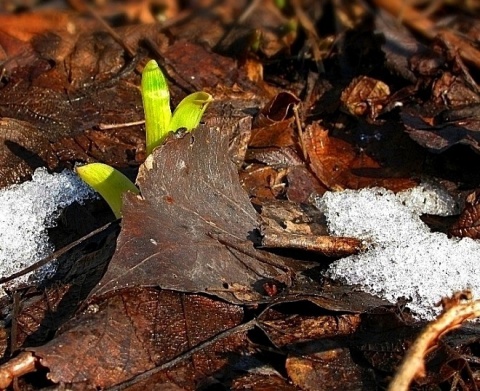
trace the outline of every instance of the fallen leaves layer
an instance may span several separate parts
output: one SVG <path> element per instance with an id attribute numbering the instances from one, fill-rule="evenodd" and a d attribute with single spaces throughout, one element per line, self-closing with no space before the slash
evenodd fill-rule
<path id="1" fill-rule="evenodd" d="M 97 303 L 92 303 L 74 319 L 65 325 L 59 335 L 51 342 L 37 348 L 30 349 L 40 360 L 41 366 L 49 368 L 48 378 L 56 383 L 83 383 L 89 386 L 105 388 L 122 382 L 149 369 L 167 362 L 222 332 L 239 324 L 243 317 L 243 311 L 239 308 L 203 297 L 153 289 L 134 288 L 129 290 L 124 290 Z M 242 339 L 234 336 L 206 348 L 191 358 L 193 367 L 189 369 L 189 376 L 186 380 L 191 388 L 196 377 L 202 378 L 214 373 L 228 362 L 227 352 L 236 350 L 243 344 Z"/>

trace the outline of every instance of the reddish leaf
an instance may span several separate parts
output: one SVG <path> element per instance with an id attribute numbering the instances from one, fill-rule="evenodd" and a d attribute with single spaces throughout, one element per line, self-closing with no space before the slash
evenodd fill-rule
<path id="1" fill-rule="evenodd" d="M 416 185 L 415 181 L 405 178 L 391 178 L 387 173 L 383 173 L 380 164 L 366 154 L 365 151 L 359 150 L 347 142 L 340 139 L 329 136 L 328 130 L 324 129 L 321 125 L 315 123 L 307 127 L 306 131 L 303 135 L 305 147 L 310 161 L 310 167 L 317 177 L 327 188 L 337 190 L 348 188 L 357 189 L 372 186 L 379 186 L 396 191 L 402 190 Z"/>
<path id="2" fill-rule="evenodd" d="M 370 78 L 365 76 L 361 76 L 353 80 L 347 88 L 342 92 L 341 99 L 342 102 L 350 113 L 358 116 L 367 115 L 374 121 L 385 105 L 390 94 L 390 90 L 388 86 L 381 81 Z"/>
<path id="3" fill-rule="evenodd" d="M 451 228 L 449 232 L 452 235 L 460 237 L 469 237 L 473 239 L 480 239 L 480 196 L 473 194 L 474 199 L 468 203 L 458 219 Z"/>
<path id="4" fill-rule="evenodd" d="M 346 391 L 366 388 L 369 389 L 375 388 L 375 380 L 373 374 L 355 362 L 351 355 L 349 350 L 344 348 L 338 348 L 321 352 L 306 354 L 305 352 L 301 357 L 290 356 L 287 360 L 286 368 L 289 376 L 294 384 L 302 389 L 324 391 L 335 389 L 341 384 L 341 389 Z M 315 349 L 315 346 L 310 346 L 311 350 Z M 316 349 L 322 349 L 321 344 Z"/>

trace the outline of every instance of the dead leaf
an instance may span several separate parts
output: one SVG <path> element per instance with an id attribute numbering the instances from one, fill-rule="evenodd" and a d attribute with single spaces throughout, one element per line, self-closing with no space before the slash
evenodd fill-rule
<path id="1" fill-rule="evenodd" d="M 295 351 L 293 344 L 303 344 L 309 341 L 350 335 L 357 331 L 361 324 L 361 319 L 359 314 L 344 314 L 309 316 L 298 314 L 293 315 L 275 312 L 274 308 L 262 314 L 261 324 L 270 339 L 277 347 Z"/>
<path id="2" fill-rule="evenodd" d="M 437 114 L 437 118 L 435 120 L 436 124 L 432 124 L 435 118 L 429 117 L 425 117 L 420 114 L 406 109 L 401 113 L 401 117 L 406 129 L 406 131 L 411 138 L 423 147 L 435 152 L 442 152 L 458 144 L 462 144 L 467 145 L 476 151 L 480 151 L 480 121 L 478 116 L 478 112 L 473 115 L 451 120 L 448 116 L 455 115 L 456 110 L 449 110 L 446 112 Z M 474 105 L 478 109 L 479 105 Z"/>
<path id="3" fill-rule="evenodd" d="M 252 301 L 261 299 L 262 295 L 254 289 L 255 284 L 262 279 L 282 278 L 288 268 L 280 258 L 260 252 L 253 247 L 252 241 L 258 228 L 258 217 L 247 196 L 240 186 L 236 169 L 227 153 L 229 135 L 236 124 L 223 118 L 200 128 L 181 139 L 172 138 L 153 153 L 141 168 L 137 180 L 142 197 L 126 196 L 123 212 L 122 231 L 118 240 L 118 248 L 104 277 L 94 292 L 95 295 L 128 286 L 159 286 L 163 288 L 193 292 L 211 292 L 233 302 L 243 302 L 235 296 L 236 292 Z M 232 242 L 231 246 L 220 243 L 215 237 L 222 236 L 224 242 Z M 264 262 L 264 258 L 270 258 L 269 264 Z M 239 251 L 238 246 L 244 245 L 243 249 Z"/>
<path id="4" fill-rule="evenodd" d="M 471 202 L 468 202 L 458 219 L 452 226 L 449 231 L 450 234 L 459 237 L 469 237 L 473 239 L 480 239 L 480 196 L 473 194 L 474 198 Z"/>
<path id="5" fill-rule="evenodd" d="M 287 359 L 286 370 L 293 383 L 303 390 L 315 391 L 332 390 L 338 389 L 340 384 L 341 389 L 345 391 L 362 389 L 362 387 L 375 387 L 375 380 L 373 373 L 363 368 L 354 361 L 349 350 L 344 348 L 339 348 L 317 353 L 304 354 L 300 357 L 291 356 Z M 315 350 L 315 345 L 310 347 Z M 322 349 L 319 345 L 316 349 Z"/>
<path id="6" fill-rule="evenodd" d="M 287 180 L 288 184 L 286 196 L 291 201 L 303 204 L 307 204 L 311 198 L 312 195 L 323 195 L 327 189 L 321 183 L 307 168 L 307 167 L 303 165 L 301 166 L 295 166 L 288 168 L 286 181 Z"/>
<path id="7" fill-rule="evenodd" d="M 52 341 L 40 347 L 30 349 L 40 360 L 41 365 L 49 369 L 48 378 L 55 383 L 82 383 L 89 387 L 106 388 L 130 379 L 134 376 L 167 362 L 222 332 L 239 324 L 243 317 L 243 311 L 238 307 L 203 297 L 159 290 L 134 288 L 121 291 L 98 302 L 91 302 L 87 308 L 64 327 L 63 331 Z M 237 350 L 244 344 L 244 334 L 239 339 L 234 335 L 229 338 L 221 339 L 191 357 L 185 358 L 189 365 L 182 369 L 188 371 L 187 378 L 190 390 L 194 380 L 204 378 L 215 372 L 228 363 L 228 357 L 225 353 Z"/>
<path id="8" fill-rule="evenodd" d="M 352 115 L 359 116 L 367 116 L 374 121 L 377 117 L 385 105 L 390 94 L 390 89 L 384 82 L 365 76 L 361 76 L 354 79 L 342 93 L 341 100 L 346 108 Z"/>
<path id="9" fill-rule="evenodd" d="M 249 164 L 240 174 L 240 182 L 243 188 L 252 199 L 261 202 L 274 199 L 280 196 L 284 193 L 285 187 L 284 179 L 286 173 L 286 169 L 277 169 L 261 164 Z"/>
<path id="10" fill-rule="evenodd" d="M 293 122 L 293 107 L 301 101 L 296 96 L 288 92 L 280 92 L 269 102 L 263 108 L 256 118 L 254 124 L 256 128 L 264 127 L 287 120 L 289 123 Z"/>
<path id="11" fill-rule="evenodd" d="M 35 127 L 27 122 L 10 118 L 0 118 L 0 187 L 5 186 L 7 184 L 17 183 L 29 178 L 36 168 L 45 166 L 50 167 L 56 167 L 58 163 L 58 159 L 50 148 L 49 140 Z"/>
<path id="12" fill-rule="evenodd" d="M 115 243 L 119 230 L 118 224 L 114 224 L 98 229 L 97 233 L 87 239 L 82 238 L 74 242 L 75 246 L 66 252 L 63 248 L 57 252 L 54 258 L 58 264 L 55 276 L 45 280 L 39 287 L 17 292 L 21 308 L 15 310 L 13 320 L 15 332 L 11 342 L 12 351 L 27 346 L 36 346 L 44 343 L 49 340 L 56 331 L 67 321 L 71 318 L 86 298 L 91 290 L 101 278 L 110 259 L 115 249 Z"/>
<path id="13" fill-rule="evenodd" d="M 71 137 L 82 136 L 85 131 L 106 124 L 124 124 L 142 120 L 141 97 L 138 89 L 139 75 L 133 72 L 137 62 L 125 58 L 123 48 L 108 34 L 91 27 L 71 35 L 64 25 L 41 35 L 35 31 L 28 38 L 31 45 L 29 61 L 25 62 L 13 52 L 6 61 L 8 65 L 12 61 L 12 73 L 5 76 L 0 92 L 0 114 L 9 129 L 2 133 L 2 142 L 0 146 L 0 165 L 9 168 L 8 172 L 0 176 L 0 187 L 26 179 L 37 166 L 45 166 L 53 170 L 69 165 L 83 153 L 91 160 L 91 144 L 95 145 L 95 138 L 84 143 L 81 154 L 74 150 L 80 147 L 73 142 L 74 151 L 69 151 Z M 109 147 L 102 152 L 100 146 L 95 157 L 107 163 L 125 165 L 137 157 L 133 152 L 133 159 L 126 150 L 137 150 L 137 145 L 117 145 L 115 136 L 108 140 Z M 134 47 L 149 34 L 156 34 L 158 30 L 141 27 L 136 30 L 129 29 L 119 30 L 120 34 L 130 34 L 127 40 Z M 136 129 L 130 132 L 137 131 L 141 128 L 137 125 Z M 112 135 L 107 130 L 104 135 Z M 118 148 L 123 148 L 123 152 L 118 152 Z M 10 16 L 14 22 L 16 17 Z M 72 23 L 79 20 L 71 19 Z"/>
<path id="14" fill-rule="evenodd" d="M 329 136 L 329 131 L 316 122 L 308 126 L 303 134 L 305 147 L 309 158 L 311 169 L 324 186 L 333 190 L 339 190 L 347 188 L 357 189 L 365 187 L 378 186 L 397 191 L 409 188 L 415 185 L 415 181 L 405 178 L 399 178 L 391 177 L 386 173 L 382 173 L 382 169 L 379 163 L 366 154 L 365 150 L 359 150 L 349 143 L 343 140 Z"/>

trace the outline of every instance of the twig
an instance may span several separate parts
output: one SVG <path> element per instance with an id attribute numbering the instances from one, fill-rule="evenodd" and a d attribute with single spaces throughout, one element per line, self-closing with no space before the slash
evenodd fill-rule
<path id="1" fill-rule="evenodd" d="M 344 256 L 358 253 L 362 248 L 362 242 L 355 238 L 313 235 L 301 235 L 278 231 L 268 230 L 263 233 L 262 246 L 269 248 L 296 248 L 311 251 L 319 252 L 327 256 Z"/>
<path id="2" fill-rule="evenodd" d="M 35 371 L 35 366 L 37 362 L 37 358 L 33 354 L 32 352 L 22 352 L 17 357 L 10 359 L 7 363 L 0 365 L 0 389 L 5 389 L 10 386 L 13 380 L 18 377 Z"/>
<path id="3" fill-rule="evenodd" d="M 293 106 L 293 110 L 295 121 L 296 127 L 297 129 L 300 146 L 304 160 L 306 161 L 308 156 L 304 141 L 304 134 L 302 125 L 298 109 L 300 105 L 296 104 L 294 105 Z"/>
<path id="4" fill-rule="evenodd" d="M 387 391 L 407 391 L 412 380 L 416 377 L 424 377 L 426 374 L 424 358 L 430 349 L 435 346 L 440 337 L 452 330 L 461 326 L 462 322 L 468 319 L 480 317 L 480 300 L 473 301 L 461 302 L 457 299 L 453 298 L 456 302 L 452 305 L 435 320 L 428 325 L 409 349 L 388 388 Z"/>
<path id="5" fill-rule="evenodd" d="M 106 124 L 100 123 L 97 127 L 101 130 L 114 129 L 126 127 L 141 125 L 145 123 L 145 120 L 142 120 L 138 121 L 130 122 L 118 124 Z"/>

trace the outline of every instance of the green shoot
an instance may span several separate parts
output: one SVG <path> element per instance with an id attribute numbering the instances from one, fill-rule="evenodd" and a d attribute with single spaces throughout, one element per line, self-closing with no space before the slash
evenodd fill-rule
<path id="1" fill-rule="evenodd" d="M 191 130 L 197 127 L 208 104 L 213 100 L 211 95 L 205 92 L 194 92 L 183 99 L 172 114 L 170 106 L 170 96 L 167 81 L 155 60 L 150 60 L 145 67 L 142 74 L 141 90 L 145 116 L 146 138 L 146 150 L 149 155 L 154 148 L 161 144 L 170 132 L 182 128 Z M 103 197 L 110 207 L 117 218 L 121 218 L 122 197 L 127 190 L 139 195 L 139 189 L 125 176 L 113 167 L 100 163 L 93 163 L 75 168 L 77 173 L 83 181 L 87 183 Z"/>
<path id="2" fill-rule="evenodd" d="M 170 100 L 170 96 L 166 79 L 155 60 L 150 60 L 145 67 L 142 74 L 141 88 L 143 104 L 145 116 L 146 138 L 146 145 L 147 153 L 150 154 L 154 148 L 161 143 L 168 133 L 171 117 Z"/>
<path id="3" fill-rule="evenodd" d="M 176 130 L 181 128 L 185 128 L 188 130 L 192 130 L 198 126 L 205 110 L 212 100 L 212 96 L 205 92 L 195 92 L 185 97 L 176 108 L 173 114 L 169 127 L 172 130 Z"/>
<path id="4" fill-rule="evenodd" d="M 191 130 L 198 126 L 202 116 L 209 103 L 213 100 L 212 96 L 205 92 L 196 92 L 185 97 L 176 108 L 172 117 L 170 105 L 170 96 L 166 79 L 160 68 L 155 60 L 150 60 L 145 67 L 142 76 L 141 90 L 145 115 L 146 139 L 146 148 L 147 154 L 150 154 L 154 148 L 161 144 L 165 139 L 170 131 L 175 131 L 182 127 Z"/>
<path id="5" fill-rule="evenodd" d="M 102 163 L 93 163 L 82 166 L 76 167 L 75 170 L 82 180 L 89 185 L 102 196 L 109 205 L 117 219 L 121 217 L 122 198 L 125 191 L 130 191 L 135 194 L 139 194 L 138 188 L 124 175 L 121 172 L 110 166 Z"/>

